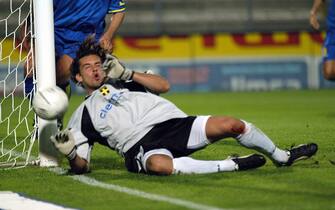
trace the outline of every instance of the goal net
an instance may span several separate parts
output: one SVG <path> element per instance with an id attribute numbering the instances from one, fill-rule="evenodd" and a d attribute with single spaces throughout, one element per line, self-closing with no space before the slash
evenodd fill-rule
<path id="1" fill-rule="evenodd" d="M 33 8 L 37 2 L 47 3 L 52 6 L 52 0 L 1 0 L 0 3 L 0 169 L 23 167 L 29 164 L 36 164 L 41 159 L 40 146 L 36 143 L 40 136 L 38 133 L 44 128 L 39 124 L 41 120 L 36 117 L 31 104 L 32 98 L 38 84 L 36 75 L 40 66 L 36 54 L 45 53 L 40 50 L 36 49 L 37 42 L 35 38 L 38 31 L 33 23 L 34 19 Z M 53 50 L 46 45 L 47 50 Z M 55 65 L 52 61 L 49 65 Z M 51 82 L 46 77 L 46 81 Z M 49 136 L 53 133 L 48 132 Z M 50 68 L 54 72 L 54 69 Z"/>

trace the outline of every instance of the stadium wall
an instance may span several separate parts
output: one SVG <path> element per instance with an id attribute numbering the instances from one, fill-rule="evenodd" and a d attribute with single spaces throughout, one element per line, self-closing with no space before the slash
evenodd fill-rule
<path id="1" fill-rule="evenodd" d="M 172 91 L 242 91 L 292 89 L 302 89 L 335 88 L 335 84 L 323 79 L 321 70 L 322 44 L 325 33 L 311 33 L 307 32 L 281 33 L 274 33 L 215 34 L 201 35 L 197 34 L 181 36 L 131 37 L 117 37 L 114 41 L 114 53 L 131 69 L 144 70 L 151 69 L 167 78 L 172 85 Z M 8 76 L 9 69 L 17 67 L 18 63 L 8 63 L 5 58 L 0 65 L 0 81 L 6 80 L 0 83 L 0 90 L 2 91 L 7 88 L 13 88 L 8 84 L 14 80 L 19 80 L 23 76 L 22 61 L 19 65 L 19 69 L 15 75 Z M 12 61 L 19 61 L 25 54 L 9 49 L 15 47 L 12 40 L 5 40 L 1 53 Z"/>
<path id="2" fill-rule="evenodd" d="M 302 89 L 335 88 L 335 83 L 324 80 L 321 72 L 322 50 L 322 45 L 325 33 L 293 32 L 273 33 L 215 34 L 199 35 L 144 37 L 124 37 L 115 39 L 116 54 L 126 62 L 129 68 L 145 70 L 149 68 L 166 77 L 172 85 L 172 91 L 243 91 L 289 89 Z"/>

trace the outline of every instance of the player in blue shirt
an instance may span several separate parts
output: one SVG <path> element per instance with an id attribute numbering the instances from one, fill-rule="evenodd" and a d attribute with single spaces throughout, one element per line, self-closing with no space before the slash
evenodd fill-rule
<path id="1" fill-rule="evenodd" d="M 335 0 L 330 0 L 330 1 L 327 18 L 327 28 L 328 26 L 326 38 L 324 43 L 324 47 L 326 50 L 326 52 L 324 56 L 323 64 L 323 69 L 324 77 L 325 79 L 335 81 Z M 318 30 L 320 26 L 317 17 L 318 11 L 320 7 L 325 1 L 326 0 L 314 0 L 314 3 L 312 8 L 310 12 L 310 23 L 314 29 Z"/>
<path id="2" fill-rule="evenodd" d="M 54 13 L 55 48 L 56 60 L 56 77 L 57 85 L 65 90 L 69 86 L 70 74 L 70 67 L 75 57 L 75 54 L 81 44 L 89 34 L 96 34 L 96 38 L 100 43 L 101 47 L 111 52 L 112 50 L 112 38 L 124 19 L 125 3 L 121 0 L 55 0 L 53 1 Z M 112 15 L 110 23 L 105 32 L 105 18 L 108 13 Z M 30 92 L 33 86 L 31 84 L 29 89 L 29 83 L 32 83 L 32 78 L 26 80 L 26 93 Z"/>

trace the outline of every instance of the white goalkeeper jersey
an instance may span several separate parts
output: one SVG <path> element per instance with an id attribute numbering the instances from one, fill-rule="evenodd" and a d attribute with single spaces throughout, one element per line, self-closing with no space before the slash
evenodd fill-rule
<path id="1" fill-rule="evenodd" d="M 81 157 L 89 161 L 89 154 L 94 142 L 98 142 L 111 148 L 117 151 L 122 155 L 143 137 L 157 124 L 173 118 L 182 118 L 188 116 L 169 101 L 163 98 L 150 93 L 130 91 L 127 89 L 115 89 L 112 85 L 106 84 L 99 89 L 93 92 L 77 109 L 73 114 L 68 124 L 68 128 L 70 128 L 74 136 L 77 148 L 77 154 Z"/>

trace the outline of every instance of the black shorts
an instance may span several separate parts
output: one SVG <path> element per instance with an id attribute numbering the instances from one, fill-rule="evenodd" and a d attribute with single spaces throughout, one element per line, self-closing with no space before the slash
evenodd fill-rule
<path id="1" fill-rule="evenodd" d="M 132 147 L 124 154 L 125 160 L 125 164 L 128 171 L 137 173 L 144 172 L 143 167 L 141 162 L 138 158 L 139 153 L 145 154 L 147 152 L 156 149 L 165 149 L 171 152 L 174 158 L 186 156 L 202 148 L 192 149 L 187 149 L 187 145 L 193 123 L 196 117 L 192 116 L 188 116 L 190 117 L 171 119 L 156 125 L 138 142 Z"/>

